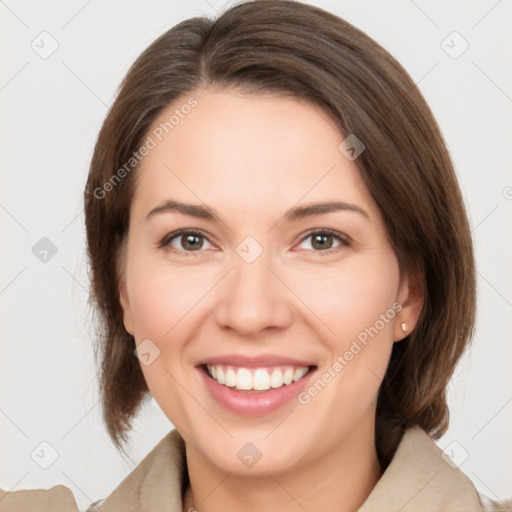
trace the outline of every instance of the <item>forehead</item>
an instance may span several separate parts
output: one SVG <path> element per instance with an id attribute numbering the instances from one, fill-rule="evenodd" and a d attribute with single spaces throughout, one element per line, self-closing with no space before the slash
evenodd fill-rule
<path id="1" fill-rule="evenodd" d="M 219 211 L 231 208 L 239 213 L 244 212 L 263 215 L 261 208 L 278 211 L 301 202 L 312 202 L 318 200 L 340 200 L 363 203 L 371 215 L 376 208 L 360 176 L 355 162 L 348 160 L 338 148 L 345 137 L 330 117 L 320 108 L 294 98 L 240 93 L 232 91 L 209 90 L 194 92 L 177 100 L 158 116 L 148 132 L 155 144 L 140 165 L 135 200 L 141 208 L 149 209 L 169 196 L 196 203 L 202 201 Z"/>

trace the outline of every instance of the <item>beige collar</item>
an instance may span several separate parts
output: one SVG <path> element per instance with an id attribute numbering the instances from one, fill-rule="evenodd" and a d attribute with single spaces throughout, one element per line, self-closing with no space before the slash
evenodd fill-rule
<path id="1" fill-rule="evenodd" d="M 439 448 L 422 429 L 417 427 L 406 431 L 393 459 L 381 478 L 358 512 L 439 512 L 443 511 L 456 512 L 483 512 L 477 492 L 470 480 L 461 471 L 450 466 L 441 456 L 442 452 Z M 164 512 L 182 512 L 182 490 L 186 474 L 185 444 L 176 428 L 168 433 L 108 497 L 101 507 L 101 512 Z"/>
<path id="2" fill-rule="evenodd" d="M 460 470 L 451 466 L 441 456 L 443 452 L 421 428 L 416 427 L 406 431 L 391 462 L 381 478 L 358 512 L 413 512 L 436 512 L 440 511 L 459 512 L 483 511 L 476 489 L 468 477 Z"/>

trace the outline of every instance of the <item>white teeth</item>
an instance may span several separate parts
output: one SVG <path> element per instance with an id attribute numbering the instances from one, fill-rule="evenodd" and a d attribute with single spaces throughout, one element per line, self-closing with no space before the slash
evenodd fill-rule
<path id="1" fill-rule="evenodd" d="M 243 368 L 239 368 L 237 372 L 236 384 L 236 388 L 242 390 L 248 390 L 252 389 L 252 376 L 249 370 Z"/>
<path id="2" fill-rule="evenodd" d="M 291 368 L 289 368 L 284 372 L 283 377 L 284 383 L 287 385 L 291 384 L 293 381 L 294 370 Z"/>
<path id="3" fill-rule="evenodd" d="M 237 382 L 237 378 L 234 369 L 230 367 L 226 370 L 225 375 L 225 382 L 224 384 L 229 387 L 235 387 Z"/>
<path id="4" fill-rule="evenodd" d="M 207 369 L 210 376 L 220 384 L 240 390 L 248 391 L 250 390 L 265 391 L 271 388 L 275 389 L 299 380 L 308 373 L 309 367 L 283 367 L 250 369 L 219 365 L 207 365 Z"/>
<path id="5" fill-rule="evenodd" d="M 296 369 L 293 375 L 293 380 L 294 382 L 298 380 L 304 376 L 307 372 L 308 369 L 306 368 L 298 368 L 300 369 Z"/>
<path id="6" fill-rule="evenodd" d="M 270 384 L 272 388 L 278 388 L 284 385 L 283 372 L 279 369 L 275 369 L 270 376 Z"/>
<path id="7" fill-rule="evenodd" d="M 271 380 L 267 371 L 263 369 L 257 369 L 253 377 L 253 388 L 256 390 L 266 390 L 270 389 L 271 385 Z"/>

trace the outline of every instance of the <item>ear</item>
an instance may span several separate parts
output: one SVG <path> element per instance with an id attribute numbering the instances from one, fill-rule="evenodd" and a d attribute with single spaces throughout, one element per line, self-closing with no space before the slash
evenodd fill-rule
<path id="1" fill-rule="evenodd" d="M 123 322 L 126 330 L 130 335 L 134 335 L 133 323 L 133 319 L 125 283 L 124 276 L 121 280 L 119 287 L 119 296 L 121 307 L 123 311 Z"/>
<path id="2" fill-rule="evenodd" d="M 402 306 L 402 308 L 395 318 L 394 333 L 394 341 L 400 341 L 409 336 L 416 326 L 423 307 L 424 299 L 424 295 L 423 288 L 417 280 L 413 280 L 406 274 L 404 274 L 399 288 L 398 301 Z M 405 323 L 405 332 L 402 327 Z"/>
<path id="3" fill-rule="evenodd" d="M 133 320 L 126 284 L 126 245 L 125 241 L 119 241 L 119 247 L 116 260 L 116 264 L 118 268 L 119 282 L 119 288 L 118 293 L 121 307 L 123 311 L 123 321 L 125 329 L 130 335 L 134 336 Z"/>

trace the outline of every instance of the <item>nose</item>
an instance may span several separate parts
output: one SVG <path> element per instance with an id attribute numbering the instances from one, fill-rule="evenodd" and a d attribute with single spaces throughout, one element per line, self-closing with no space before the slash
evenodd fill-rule
<path id="1" fill-rule="evenodd" d="M 271 328 L 283 329 L 290 325 L 292 320 L 292 300 L 293 294 L 277 276 L 265 251 L 255 260 L 250 264 L 236 254 L 234 256 L 232 269 L 224 279 L 220 290 L 214 316 L 217 323 L 222 329 L 230 328 L 245 337 L 254 336 Z"/>

